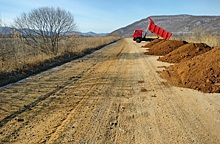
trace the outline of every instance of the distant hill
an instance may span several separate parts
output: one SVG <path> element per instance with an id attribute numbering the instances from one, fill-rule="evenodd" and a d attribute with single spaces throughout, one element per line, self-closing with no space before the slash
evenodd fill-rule
<path id="1" fill-rule="evenodd" d="M 105 36 L 109 34 L 107 33 L 99 33 L 91 32 L 87 32 L 85 33 L 81 33 L 81 35 L 88 36 Z"/>
<path id="2" fill-rule="evenodd" d="M 70 34 L 77 34 L 83 36 L 105 36 L 109 34 L 107 33 L 98 33 L 92 32 L 88 32 L 82 33 L 84 32 L 78 32 L 74 31 L 76 32 L 70 32 Z"/>
<path id="3" fill-rule="evenodd" d="M 191 34 L 195 32 L 201 32 L 205 34 L 207 34 L 220 35 L 220 16 L 203 16 L 183 15 L 166 15 L 164 16 L 150 16 L 157 25 L 173 33 L 173 35 L 186 35 Z M 128 37 L 132 36 L 134 30 L 137 29 L 142 29 L 146 31 L 148 26 L 149 21 L 148 17 L 146 18 L 141 20 L 133 23 L 125 27 L 123 27 L 114 31 L 109 34 L 112 35 L 118 35 L 126 37 Z"/>
<path id="4" fill-rule="evenodd" d="M 84 33 L 76 31 L 72 32 L 67 33 L 69 34 L 75 34 L 83 36 L 105 36 L 109 34 L 107 33 L 102 33 L 88 32 Z M 11 33 L 15 30 L 13 28 L 9 27 L 0 27 L 0 35 L 8 35 L 13 34 Z"/>
<path id="5" fill-rule="evenodd" d="M 0 27 L 0 34 L 3 35 L 9 35 L 13 32 L 13 28 L 9 27 Z"/>

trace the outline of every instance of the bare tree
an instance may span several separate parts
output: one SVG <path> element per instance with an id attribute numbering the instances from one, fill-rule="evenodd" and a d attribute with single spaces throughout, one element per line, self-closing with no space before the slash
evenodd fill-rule
<path id="1" fill-rule="evenodd" d="M 2 35 L 1 31 L 2 33 L 2 23 L 1 14 L 0 16 L 0 38 Z"/>
<path id="2" fill-rule="evenodd" d="M 59 41 L 63 38 L 65 38 L 66 34 L 76 29 L 76 24 L 75 24 L 73 15 L 71 13 L 59 8 L 55 8 L 44 7 L 36 9 L 35 9 L 31 11 L 28 13 L 24 13 L 22 14 L 14 20 L 14 24 L 16 29 L 21 32 L 22 35 L 27 43 L 35 48 L 39 48 L 40 50 L 41 51 L 47 54 L 52 54 L 56 55 L 58 53 L 59 45 Z"/>
<path id="3" fill-rule="evenodd" d="M 2 20 L 0 15 L 0 28 L 2 25 Z"/>

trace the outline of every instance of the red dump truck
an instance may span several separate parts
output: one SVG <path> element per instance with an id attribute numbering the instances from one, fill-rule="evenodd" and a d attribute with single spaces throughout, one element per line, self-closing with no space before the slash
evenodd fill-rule
<path id="1" fill-rule="evenodd" d="M 167 40 L 171 37 L 172 33 L 167 31 L 155 24 L 154 23 L 152 19 L 150 18 L 149 17 L 150 22 L 148 26 L 148 30 L 153 33 L 154 33 L 163 38 Z M 133 34 L 133 40 L 139 43 L 142 41 L 152 40 L 150 38 L 146 38 L 146 34 L 147 34 L 146 32 L 143 37 L 143 31 L 144 30 L 139 29 L 136 29 Z"/>

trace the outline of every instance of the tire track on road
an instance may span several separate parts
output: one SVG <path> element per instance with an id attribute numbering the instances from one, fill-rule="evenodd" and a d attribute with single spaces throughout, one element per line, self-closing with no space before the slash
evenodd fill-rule
<path id="1" fill-rule="evenodd" d="M 87 68 L 83 70 L 82 68 L 81 73 L 78 73 L 78 75 L 73 74 L 75 75 L 67 80 L 69 81 L 67 81 L 60 85 L 56 88 L 48 93 L 45 94 L 40 96 L 36 96 L 39 97 L 34 101 L 28 104 L 27 104 L 22 108 L 17 111 L 14 112 L 6 117 L 0 121 L 0 128 L 5 126 L 8 122 L 22 114 L 26 112 L 28 112 L 35 108 L 36 106 L 57 93 L 66 88 L 74 83 L 76 83 L 80 80 L 81 80 L 83 75 L 88 75 L 88 73 L 92 72 L 94 68 L 98 64 L 97 62 L 97 58 L 95 57 L 94 56 L 91 64 L 90 67 L 85 67 Z M 22 124 L 16 129 L 12 132 L 10 133 L 17 133 L 27 124 L 26 122 Z M 39 109 L 39 111 L 31 116 L 29 120 L 32 119 L 38 115 L 43 109 Z M 95 53 L 101 56 L 101 59 L 98 61 L 102 61 L 103 55 L 103 51 L 100 50 Z M 5 136 L 5 138 L 1 140 L 3 141 L 9 141 L 9 140 L 11 136 L 9 135 L 7 136 Z M 89 55 L 81 59 L 84 61 L 83 59 L 91 60 L 91 56 Z M 56 69 L 55 72 L 63 72 L 60 70 L 61 69 L 57 67 L 57 71 Z M 65 69 L 71 68 L 71 66 L 65 66 L 64 70 Z M 51 73 L 49 76 L 47 73 L 47 72 L 43 72 L 50 77 Z M 20 84 L 24 83 L 26 82 L 23 82 Z M 111 54 L 106 54 L 109 55 Z M 108 57 L 110 56 L 105 56 Z M 85 58 L 88 57 L 90 58 Z M 51 100 L 50 103 L 52 102 Z M 105 49 L 104 47 L 103 49 Z M 35 77 L 34 75 L 33 77 Z M 42 78 L 44 78 L 43 76 Z M 62 67 L 61 68 L 62 70 Z"/>
<path id="2" fill-rule="evenodd" d="M 97 65 L 97 67 L 100 71 L 100 67 L 104 67 L 107 68 L 103 70 L 98 72 L 98 77 L 96 78 L 95 76 L 96 81 L 94 83 L 90 88 L 84 95 L 83 98 L 74 109 L 71 110 L 71 111 L 66 118 L 62 123 L 52 135 L 48 141 L 48 143 L 54 143 L 54 142 L 58 143 L 62 141 L 63 140 L 59 139 L 60 135 L 66 135 L 61 133 L 65 133 L 66 129 L 68 126 L 68 124 L 72 123 L 73 117 L 75 115 L 81 115 L 81 113 L 80 109 L 83 108 L 87 101 L 91 99 L 92 95 L 92 94 L 97 88 L 100 89 L 106 84 L 101 82 L 103 81 L 103 78 L 107 75 L 110 68 L 114 67 L 114 66 L 117 61 L 115 60 L 112 60 L 112 61 L 100 63 L 100 66 Z M 98 97 L 93 97 L 92 102 L 91 100 L 90 105 L 97 103 L 96 101 L 100 101 L 100 97 L 96 96 Z M 112 59 L 113 56 L 114 58 L 114 53 L 111 53 L 106 56 L 104 61 L 107 60 Z M 117 52 L 116 50 L 116 60 L 118 56 L 119 56 L 123 49 L 123 47 Z M 88 133 L 83 131 L 83 129 L 81 129 L 80 133 L 84 134 L 88 134 Z M 90 75 L 95 75 L 96 71 L 94 71 L 89 74 Z M 83 137 L 79 133 L 76 137 L 81 138 L 79 137 Z M 84 83 L 83 81 L 82 88 L 83 86 L 83 84 L 86 83 L 86 79 Z M 89 76 L 84 77 L 87 79 Z M 100 74 L 101 72 L 101 76 Z"/>

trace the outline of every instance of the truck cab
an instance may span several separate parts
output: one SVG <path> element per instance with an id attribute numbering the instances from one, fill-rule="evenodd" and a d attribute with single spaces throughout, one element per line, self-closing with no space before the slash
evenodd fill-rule
<path id="1" fill-rule="evenodd" d="M 136 29 L 133 34 L 133 40 L 139 43 L 140 41 L 141 43 L 143 32 L 143 30 L 139 29 Z"/>

